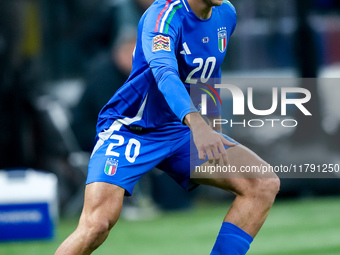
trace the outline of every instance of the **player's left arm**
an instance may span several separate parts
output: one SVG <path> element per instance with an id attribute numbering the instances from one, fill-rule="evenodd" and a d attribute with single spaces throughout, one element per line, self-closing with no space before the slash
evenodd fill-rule
<path id="1" fill-rule="evenodd" d="M 214 124 L 214 120 L 217 119 L 221 119 L 221 116 L 216 116 L 218 117 L 207 117 L 209 124 L 210 127 L 214 130 L 222 133 L 222 124 L 221 126 L 220 122 Z"/>

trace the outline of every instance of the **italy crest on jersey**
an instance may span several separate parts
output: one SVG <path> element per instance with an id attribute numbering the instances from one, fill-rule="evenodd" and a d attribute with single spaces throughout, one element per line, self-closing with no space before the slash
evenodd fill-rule
<path id="1" fill-rule="evenodd" d="M 109 159 L 111 158 L 107 159 L 104 170 L 105 174 L 106 174 L 110 176 L 114 175 L 116 173 L 118 166 L 118 161 L 114 159 Z"/>
<path id="2" fill-rule="evenodd" d="M 218 38 L 219 50 L 222 54 L 226 49 L 227 43 L 227 31 L 223 29 L 218 32 Z"/>

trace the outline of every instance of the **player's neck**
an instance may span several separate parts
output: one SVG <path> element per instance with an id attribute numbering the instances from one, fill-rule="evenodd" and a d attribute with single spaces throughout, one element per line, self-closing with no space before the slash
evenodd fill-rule
<path id="1" fill-rule="evenodd" d="M 190 6 L 191 10 L 195 13 L 198 18 L 205 19 L 209 19 L 211 15 L 212 11 L 212 5 L 210 5 L 204 0 L 187 0 L 187 1 Z"/>

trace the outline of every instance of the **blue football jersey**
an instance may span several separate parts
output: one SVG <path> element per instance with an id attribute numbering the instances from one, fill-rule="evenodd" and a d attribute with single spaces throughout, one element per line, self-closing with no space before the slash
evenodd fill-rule
<path id="1" fill-rule="evenodd" d="M 209 83 L 213 78 L 215 83 L 222 76 L 220 67 L 225 57 L 228 41 L 235 28 L 237 19 L 235 9 L 229 1 L 225 1 L 221 6 L 213 7 L 212 14 L 209 19 L 200 19 L 194 14 L 186 0 L 156 0 L 144 14 L 139 23 L 137 41 L 133 59 L 133 67 L 129 78 L 104 107 L 98 116 L 97 133 L 110 128 L 115 129 L 122 125 L 137 130 L 156 130 L 168 134 L 175 134 L 181 129 L 188 128 L 181 123 L 187 113 L 196 112 L 201 99 L 197 97 L 190 98 L 190 87 L 199 86 L 209 93 Z M 220 104 L 210 101 L 208 103 L 208 116 L 220 116 Z"/>

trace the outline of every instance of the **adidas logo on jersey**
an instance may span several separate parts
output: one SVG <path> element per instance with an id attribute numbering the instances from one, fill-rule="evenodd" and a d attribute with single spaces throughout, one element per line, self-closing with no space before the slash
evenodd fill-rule
<path id="1" fill-rule="evenodd" d="M 184 51 L 183 49 L 180 53 L 180 54 L 185 55 L 190 55 L 191 53 L 191 52 L 186 42 L 184 43 L 183 44 Z"/>

